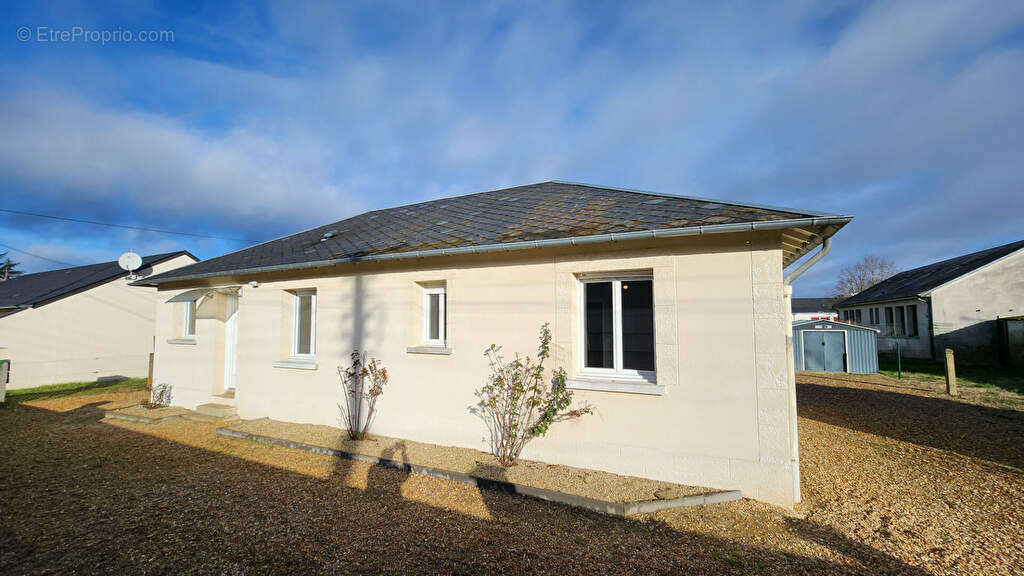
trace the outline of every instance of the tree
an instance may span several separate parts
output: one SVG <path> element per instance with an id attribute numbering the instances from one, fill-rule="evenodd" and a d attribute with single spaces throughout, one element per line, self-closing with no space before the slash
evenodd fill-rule
<path id="1" fill-rule="evenodd" d="M 491 452 L 503 467 L 514 466 L 526 444 L 537 437 L 546 435 L 551 424 L 577 418 L 594 411 L 590 404 L 571 409 L 572 394 L 566 387 L 566 373 L 561 367 L 553 372 L 550 389 L 544 385 L 544 362 L 550 355 L 551 332 L 546 322 L 540 330 L 540 343 L 536 360 L 516 354 L 512 361 L 506 361 L 500 352 L 501 348 L 493 344 L 485 351 L 491 370 L 487 384 L 477 392 L 479 403 L 470 410 L 483 419 L 489 430 L 491 438 Z"/>
<path id="2" fill-rule="evenodd" d="M 17 269 L 20 263 L 14 262 L 7 256 L 9 252 L 0 252 L 0 281 L 6 280 L 22 274 L 23 272 Z"/>
<path id="3" fill-rule="evenodd" d="M 891 261 L 875 255 L 867 255 L 855 264 L 846 266 L 841 270 L 834 289 L 834 297 L 848 297 L 863 291 L 894 275 L 897 271 L 895 264 Z"/>

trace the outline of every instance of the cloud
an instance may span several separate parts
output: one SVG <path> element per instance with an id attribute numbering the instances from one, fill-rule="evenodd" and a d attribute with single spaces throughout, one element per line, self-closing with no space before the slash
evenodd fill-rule
<path id="1" fill-rule="evenodd" d="M 849 3 L 791 2 L 781 7 L 762 4 L 649 2 L 620 7 L 546 3 L 523 6 L 499 2 L 475 4 L 452 13 L 431 5 L 401 3 L 295 9 L 291 3 L 272 2 L 266 7 L 174 19 L 176 45 L 154 50 L 21 52 L 0 66 L 10 83 L 0 90 L 0 185 L 32 191 L 21 203 L 117 213 L 119 204 L 131 203 L 133 216 L 171 228 L 186 226 L 231 236 L 275 236 L 368 209 L 553 178 L 850 213 L 857 219 L 837 237 L 835 253 L 801 279 L 797 293 L 816 296 L 828 290 L 836 267 L 869 252 L 893 258 L 902 268 L 1011 240 L 1024 228 L 1018 161 L 1024 109 L 1016 103 L 1024 88 L 1021 43 L 1024 6 L 996 3 Z"/>

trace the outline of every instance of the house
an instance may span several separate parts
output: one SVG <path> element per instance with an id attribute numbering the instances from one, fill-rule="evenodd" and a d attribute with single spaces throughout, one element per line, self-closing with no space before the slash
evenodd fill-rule
<path id="1" fill-rule="evenodd" d="M 11 361 L 8 388 L 15 389 L 49 384 L 123 377 L 144 377 L 148 375 L 149 355 L 153 350 L 158 291 L 129 286 L 126 272 L 114 261 L 18 276 L 0 283 L 0 358 Z M 188 252 L 180 251 L 144 257 L 136 274 L 143 277 L 163 273 L 199 261 Z"/>
<path id="2" fill-rule="evenodd" d="M 379 359 L 390 372 L 390 384 L 377 405 L 374 433 L 424 442 L 488 450 L 484 424 L 469 411 L 490 371 L 483 351 L 494 343 L 508 353 L 535 354 L 540 326 L 549 322 L 553 334 L 551 368 L 564 367 L 577 400 L 594 405 L 595 415 L 565 423 L 528 446 L 524 458 L 691 484 L 741 489 L 745 495 L 788 506 L 799 500 L 795 446 L 795 391 L 787 372 L 786 332 L 791 318 L 782 268 L 818 247 L 851 219 L 843 216 L 553 181 L 372 211 L 139 281 L 160 290 L 154 384 L 170 386 L 175 403 L 190 409 L 206 403 L 234 405 L 239 416 L 338 426 L 341 389 L 337 371 L 355 348 Z"/>
<path id="3" fill-rule="evenodd" d="M 968 363 L 996 363 L 999 359 L 997 318 L 1019 316 L 1024 308 L 1024 240 L 961 256 L 902 272 L 837 304 L 843 320 L 878 328 L 881 332 L 878 339 L 879 352 L 895 352 L 898 343 L 903 356 L 939 359 L 947 347 L 954 350 L 957 361 Z"/>
<path id="4" fill-rule="evenodd" d="M 835 299 L 829 298 L 792 298 L 792 312 L 794 321 L 817 320 L 838 320 L 838 315 L 834 308 Z"/>

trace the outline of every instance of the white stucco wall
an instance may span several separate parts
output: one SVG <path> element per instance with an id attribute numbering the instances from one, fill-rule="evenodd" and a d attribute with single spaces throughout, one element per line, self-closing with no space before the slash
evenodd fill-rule
<path id="1" fill-rule="evenodd" d="M 25 309 L 0 319 L 0 357 L 12 360 L 9 390 L 56 383 L 88 381 L 111 377 L 147 377 L 149 353 L 153 350 L 156 306 L 159 297 L 155 288 L 130 287 L 124 276 L 37 308 Z M 153 266 L 156 274 L 195 262 L 190 256 L 181 255 Z"/>
<path id="2" fill-rule="evenodd" d="M 1020 250 L 932 291 L 932 304 L 935 326 L 935 345 L 938 355 L 946 348 L 953 348 L 958 361 L 973 363 L 998 363 L 996 318 L 1024 315 L 1024 250 Z"/>
<path id="3" fill-rule="evenodd" d="M 787 316 L 782 297 L 782 256 L 777 234 L 726 235 L 624 244 L 611 251 L 577 249 L 444 258 L 387 264 L 358 264 L 310 277 L 282 274 L 226 279 L 220 285 L 241 284 L 236 404 L 242 418 L 268 417 L 285 421 L 339 425 L 340 382 L 335 370 L 355 346 L 382 360 L 392 380 L 379 403 L 374 433 L 426 442 L 487 450 L 485 427 L 469 410 L 489 371 L 483 352 L 492 342 L 503 346 L 508 356 L 518 351 L 535 355 L 540 324 L 551 322 L 554 348 L 550 367 L 564 366 L 572 377 L 578 375 L 579 328 L 577 273 L 652 270 L 654 279 L 657 384 L 666 388 L 663 396 L 576 390 L 576 401 L 593 403 L 597 412 L 580 420 L 556 425 L 549 436 L 533 442 L 523 456 L 527 458 L 690 484 L 741 489 L 745 495 L 790 507 L 793 502 L 785 344 Z M 223 317 L 200 315 L 195 345 L 172 343 L 180 333 L 181 305 L 163 304 L 157 314 L 157 354 L 155 383 L 172 385 L 174 403 L 190 408 L 202 403 L 225 400 L 210 396 L 223 390 Z M 291 325 L 290 289 L 317 289 L 316 371 L 272 367 L 288 355 Z M 406 349 L 421 343 L 422 301 L 419 283 L 445 281 L 448 289 L 448 339 L 452 355 L 411 354 Z M 192 286 L 182 285 L 160 293 L 162 302 Z M 254 278 L 261 280 L 258 289 L 245 285 Z"/>

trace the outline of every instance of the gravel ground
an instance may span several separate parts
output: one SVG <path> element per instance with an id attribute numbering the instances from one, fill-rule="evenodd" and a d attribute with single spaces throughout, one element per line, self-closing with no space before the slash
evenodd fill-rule
<path id="1" fill-rule="evenodd" d="M 492 455 L 476 450 L 422 443 L 380 436 L 369 437 L 362 441 L 352 441 L 338 428 L 329 426 L 291 423 L 262 419 L 231 425 L 232 429 L 252 434 L 278 438 L 408 463 L 465 473 L 477 476 L 613 502 L 628 502 L 658 499 L 659 494 L 665 498 L 679 498 L 690 495 L 718 492 L 714 489 L 682 485 L 597 471 L 525 460 L 508 469 L 502 468 Z"/>
<path id="2" fill-rule="evenodd" d="M 620 574 L 624 573 L 765 574 L 1012 574 L 1024 572 L 1022 444 L 1024 413 L 947 399 L 891 379 L 868 383 L 801 375 L 798 388 L 804 494 L 803 519 L 751 500 L 663 512 L 639 518 L 624 519 L 477 489 L 469 486 L 299 451 L 216 436 L 212 424 L 174 419 L 152 424 L 101 422 L 103 405 L 135 400 L 126 393 L 57 399 L 0 409 L 0 574 L 41 574 L 492 573 Z"/>

